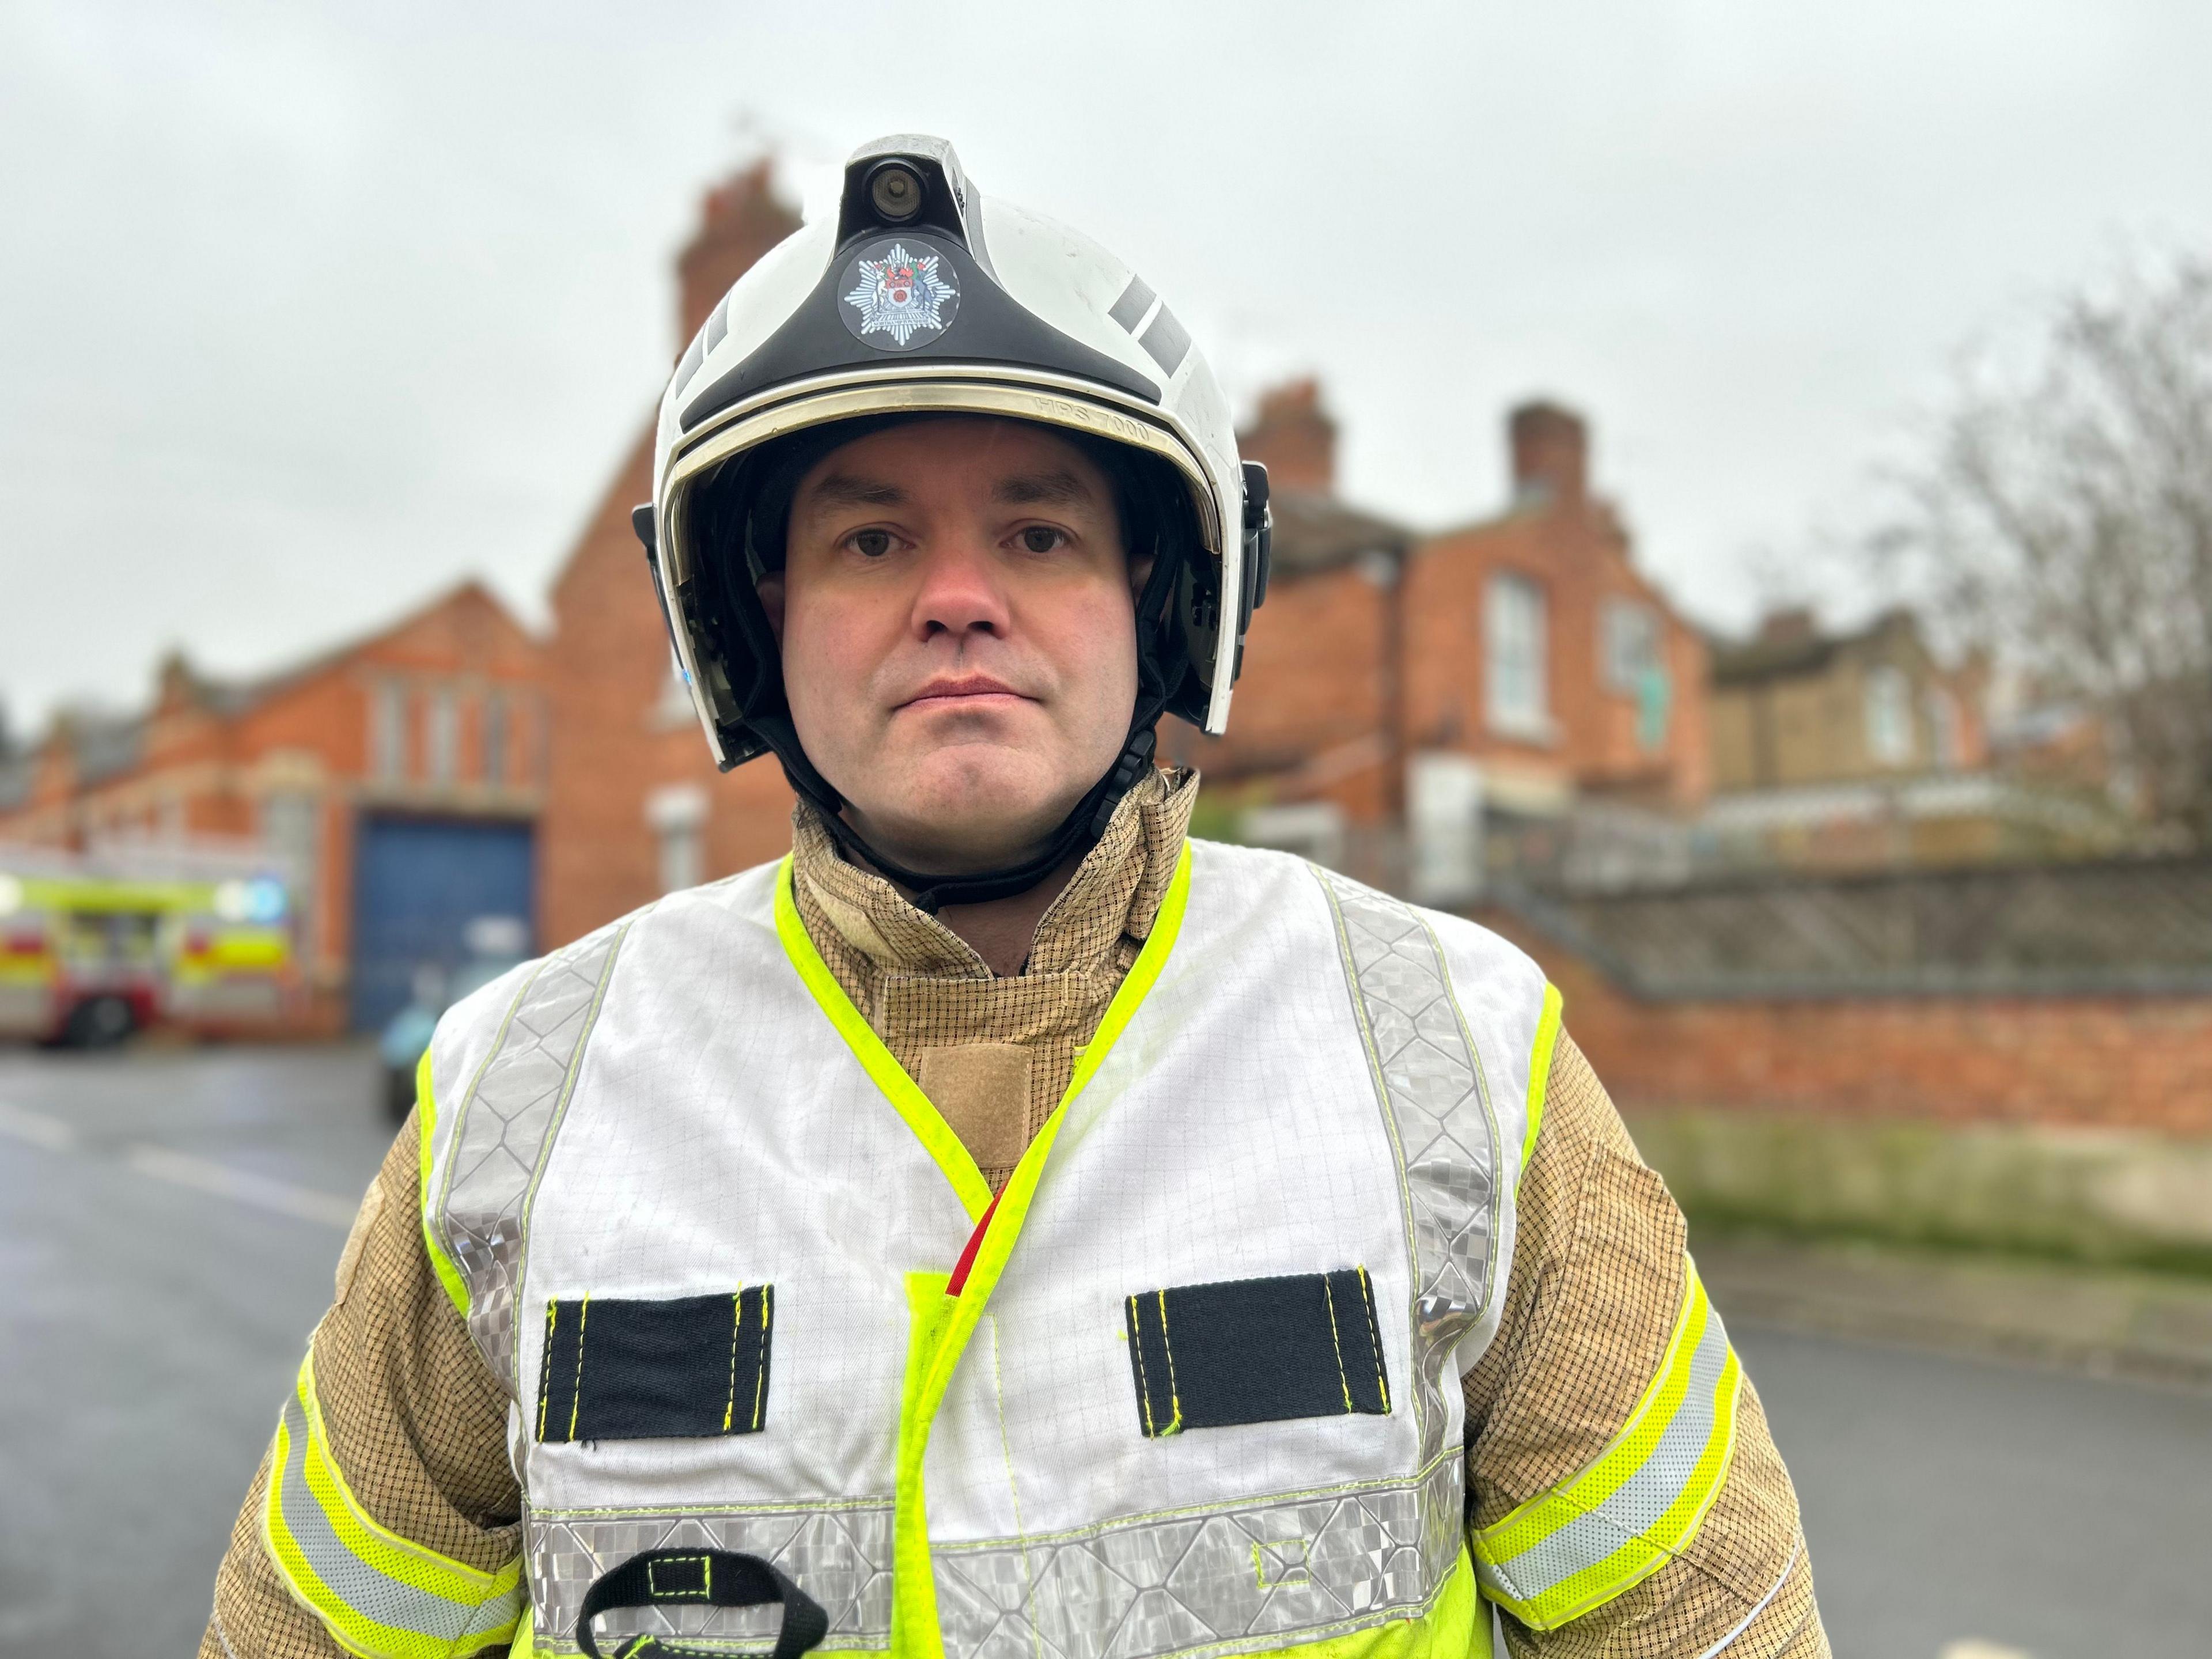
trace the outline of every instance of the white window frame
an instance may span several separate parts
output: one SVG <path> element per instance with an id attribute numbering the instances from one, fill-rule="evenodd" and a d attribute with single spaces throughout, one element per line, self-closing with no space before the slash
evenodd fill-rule
<path id="1" fill-rule="evenodd" d="M 1555 740 L 1556 729 L 1549 707 L 1549 596 L 1543 583 L 1520 571 L 1493 571 L 1486 586 L 1484 601 L 1485 703 L 1487 725 L 1499 734 L 1546 744 Z"/>
<path id="2" fill-rule="evenodd" d="M 1486 777 L 1480 763 L 1472 757 L 1451 750 L 1423 750 L 1411 756 L 1407 768 L 1407 814 L 1411 855 L 1410 884 L 1417 902 L 1450 906 L 1470 902 L 1480 893 L 1484 878 Z"/>
<path id="3" fill-rule="evenodd" d="M 1334 801 L 1317 800 L 1261 805 L 1247 809 L 1239 820 L 1237 836 L 1243 844 L 1289 852 L 1329 868 L 1341 869 L 1346 859 L 1347 821 L 1343 807 Z"/>
<path id="4" fill-rule="evenodd" d="M 1632 697 L 1642 695 L 1644 675 L 1660 665 L 1662 656 L 1660 621 L 1655 608 L 1639 599 L 1615 597 L 1606 599 L 1601 606 L 1601 656 L 1607 686 L 1613 692 Z"/>
<path id="5" fill-rule="evenodd" d="M 696 784 L 668 785 L 654 790 L 647 800 L 646 818 L 658 842 L 659 882 L 664 894 L 697 886 L 705 879 L 704 830 L 709 805 L 705 790 Z"/>
<path id="6" fill-rule="evenodd" d="M 397 680 L 383 680 L 374 685 L 370 701 L 370 768 L 373 776 L 385 782 L 404 781 L 408 773 L 409 701 L 406 686 Z"/>

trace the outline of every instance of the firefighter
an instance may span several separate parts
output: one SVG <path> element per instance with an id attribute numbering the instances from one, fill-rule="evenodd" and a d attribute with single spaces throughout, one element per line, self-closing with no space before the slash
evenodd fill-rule
<path id="1" fill-rule="evenodd" d="M 791 856 L 655 903 L 501 978 L 447 1013 L 420 1067 L 415 1119 L 372 1190 L 222 1569 L 203 1655 L 651 1653 L 886 1648 L 915 1659 L 1281 1652 L 1322 1656 L 1826 1655 L 1791 1486 L 1661 1182 L 1641 1164 L 1534 963 L 1495 935 L 1286 855 L 1189 839 L 1196 776 L 1155 764 L 1160 719 L 1224 730 L 1247 628 L 1265 596 L 1269 530 L 1264 471 L 1239 461 L 1226 401 L 1183 325 L 1141 276 L 1083 236 L 977 191 L 941 140 L 902 137 L 855 154 L 836 217 L 798 232 L 738 281 L 680 360 L 659 409 L 652 500 L 636 519 L 708 750 L 724 768 L 772 753 L 798 793 Z"/>

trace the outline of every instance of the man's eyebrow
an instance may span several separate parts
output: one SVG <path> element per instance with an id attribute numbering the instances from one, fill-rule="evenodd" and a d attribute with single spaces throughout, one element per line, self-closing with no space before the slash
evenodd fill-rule
<path id="1" fill-rule="evenodd" d="M 818 480 L 804 493 L 807 503 L 833 506 L 898 506 L 907 504 L 908 495 L 896 483 L 833 472 Z"/>
<path id="2" fill-rule="evenodd" d="M 1095 492 L 1074 472 L 1064 469 L 1042 472 L 1018 474 L 1001 479 L 994 489 L 994 500 L 1002 505 L 1060 505 L 1089 501 L 1095 498 Z"/>

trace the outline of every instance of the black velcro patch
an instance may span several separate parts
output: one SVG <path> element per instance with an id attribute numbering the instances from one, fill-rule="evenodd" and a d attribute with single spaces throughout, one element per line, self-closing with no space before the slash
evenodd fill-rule
<path id="1" fill-rule="evenodd" d="M 1126 1299 L 1125 1316 L 1142 1432 L 1156 1437 L 1191 1429 L 1342 1414 L 1389 1414 L 1389 1393 L 1370 1284 L 1363 1267 L 1328 1273 L 1219 1282 L 1140 1292 Z"/>
<path id="2" fill-rule="evenodd" d="M 731 1293 L 657 1300 L 550 1301 L 535 1437 L 540 1443 L 715 1436 L 759 1431 L 765 1423 L 774 1307 L 773 1286 L 761 1285 Z"/>

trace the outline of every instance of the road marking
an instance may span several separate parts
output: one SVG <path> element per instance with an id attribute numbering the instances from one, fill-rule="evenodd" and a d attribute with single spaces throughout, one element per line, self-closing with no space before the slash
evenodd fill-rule
<path id="1" fill-rule="evenodd" d="M 149 1177 L 228 1198 L 243 1204 L 345 1231 L 349 1228 L 358 1206 L 356 1201 L 146 1143 L 135 1143 L 125 1150 L 124 1161 L 132 1170 Z"/>
<path id="2" fill-rule="evenodd" d="M 0 1101 L 0 1133 L 53 1152 L 74 1151 L 78 1142 L 75 1127 L 64 1121 Z"/>
<path id="3" fill-rule="evenodd" d="M 228 1199 L 254 1207 L 344 1230 L 349 1229 L 358 1207 L 354 1200 L 147 1143 L 134 1143 L 123 1150 L 122 1163 L 142 1176 Z M 63 1120 L 0 1100 L 0 1133 L 54 1152 L 84 1151 L 76 1127 Z"/>

